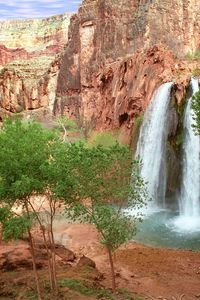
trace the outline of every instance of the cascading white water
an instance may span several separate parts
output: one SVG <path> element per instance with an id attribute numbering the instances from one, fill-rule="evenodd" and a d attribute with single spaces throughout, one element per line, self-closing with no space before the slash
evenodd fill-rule
<path id="1" fill-rule="evenodd" d="M 185 113 L 184 122 L 184 126 L 183 159 L 183 172 L 182 179 L 181 190 L 179 198 L 180 216 L 176 221 L 174 225 L 183 230 L 191 230 L 200 229 L 200 156 L 200 140 L 199 136 L 195 135 L 192 126 L 194 122 L 193 117 L 194 112 L 191 107 L 192 96 L 188 101 Z M 193 96 L 199 89 L 198 79 L 192 78 L 191 82 L 192 90 Z"/>
<path id="2" fill-rule="evenodd" d="M 162 208 L 165 199 L 166 181 L 166 162 L 165 158 L 167 134 L 168 134 L 168 110 L 170 102 L 170 93 L 173 82 L 162 84 L 154 95 L 149 107 L 146 112 L 144 117 L 144 121 L 142 126 L 140 132 L 136 153 L 136 157 L 142 158 L 142 165 L 141 169 L 140 174 L 148 183 L 148 187 L 149 193 L 152 198 L 152 206 L 157 207 L 161 205 Z"/>

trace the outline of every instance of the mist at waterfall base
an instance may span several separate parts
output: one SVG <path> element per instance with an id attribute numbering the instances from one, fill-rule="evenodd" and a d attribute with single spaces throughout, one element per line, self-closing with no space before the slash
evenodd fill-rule
<path id="1" fill-rule="evenodd" d="M 144 121 L 141 128 L 136 152 L 136 156 L 142 158 L 143 164 L 140 173 L 143 178 L 148 182 L 148 190 L 153 200 L 148 205 L 142 212 L 144 216 L 142 223 L 138 225 L 138 232 L 134 238 L 137 241 L 152 246 L 158 246 L 171 248 L 200 249 L 200 163 L 199 159 L 200 147 L 200 141 L 199 137 L 195 135 L 192 128 L 193 120 L 193 112 L 191 108 L 191 103 L 192 97 L 188 100 L 185 112 L 183 128 L 184 132 L 182 167 L 182 180 L 179 195 L 173 200 L 178 202 L 179 209 L 176 211 L 167 210 L 165 205 L 166 183 L 166 146 L 168 134 L 167 120 L 169 107 L 170 103 L 172 83 L 166 83 L 161 86 L 154 95 L 148 108 L 145 114 Z M 197 79 L 191 79 L 192 95 L 198 91 L 199 87 Z M 128 212 L 135 215 L 135 211 L 133 210 Z"/>

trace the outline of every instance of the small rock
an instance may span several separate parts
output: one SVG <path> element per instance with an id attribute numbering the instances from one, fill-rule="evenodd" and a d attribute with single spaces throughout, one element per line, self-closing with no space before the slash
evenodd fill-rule
<path id="1" fill-rule="evenodd" d="M 76 258 L 74 252 L 66 248 L 62 245 L 60 245 L 56 244 L 55 247 L 55 254 L 61 258 L 65 261 L 73 262 L 75 259 Z"/>
<path id="2" fill-rule="evenodd" d="M 80 259 L 78 263 L 77 262 L 77 267 L 82 267 L 87 266 L 92 268 L 96 268 L 96 265 L 94 261 L 87 257 L 83 255 Z"/>

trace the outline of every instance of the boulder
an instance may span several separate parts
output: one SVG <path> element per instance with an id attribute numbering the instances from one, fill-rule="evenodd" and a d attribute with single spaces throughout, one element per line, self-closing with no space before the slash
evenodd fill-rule
<path id="1" fill-rule="evenodd" d="M 77 264 L 77 267 L 87 267 L 96 268 L 96 265 L 94 261 L 87 257 L 83 255 L 79 260 Z"/>
<path id="2" fill-rule="evenodd" d="M 74 261 L 76 257 L 73 251 L 70 250 L 66 248 L 62 245 L 56 244 L 55 247 L 55 252 L 56 256 L 60 257 L 63 260 L 68 262 L 72 262 Z"/>

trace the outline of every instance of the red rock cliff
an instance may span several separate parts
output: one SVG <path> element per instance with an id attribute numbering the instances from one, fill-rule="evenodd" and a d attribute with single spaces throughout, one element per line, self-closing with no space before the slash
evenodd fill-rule
<path id="1" fill-rule="evenodd" d="M 155 89 L 164 81 L 176 80 L 175 91 L 178 102 L 183 96 L 193 69 L 197 67 L 195 62 L 190 65 L 182 59 L 189 52 L 193 53 L 199 48 L 200 34 L 200 2 L 196 0 L 98 0 L 85 0 L 79 10 L 78 14 L 72 18 L 69 31 L 69 40 L 58 77 L 57 95 L 54 110 L 56 114 L 64 113 L 71 117 L 75 117 L 81 120 L 94 121 L 97 129 L 103 129 L 124 126 L 131 129 L 135 117 L 139 112 L 145 110 Z"/>
<path id="2" fill-rule="evenodd" d="M 1 112 L 19 112 L 25 110 L 34 109 L 42 107 L 48 107 L 52 108 L 54 104 L 58 73 L 60 66 L 60 54 L 63 52 L 64 46 L 67 42 L 68 32 L 68 27 L 70 20 L 70 14 L 64 14 L 45 19 L 16 21 L 6 21 L 0 22 L 0 104 Z"/>

